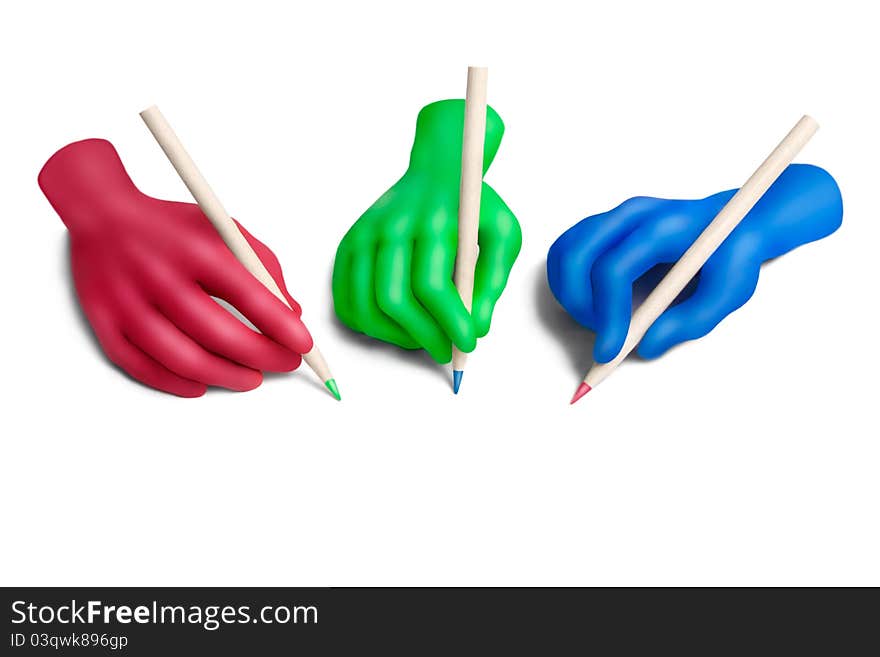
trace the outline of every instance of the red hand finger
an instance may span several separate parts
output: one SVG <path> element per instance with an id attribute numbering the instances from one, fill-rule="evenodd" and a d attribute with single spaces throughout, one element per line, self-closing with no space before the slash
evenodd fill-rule
<path id="1" fill-rule="evenodd" d="M 301 306 L 291 296 L 286 287 L 281 266 L 274 252 L 252 235 L 240 224 L 236 221 L 237 225 L 246 239 L 254 250 L 270 274 L 276 282 L 287 300 L 291 308 L 297 315 L 301 315 L 302 311 Z"/>
<path id="2" fill-rule="evenodd" d="M 291 350 L 301 354 L 309 352 L 313 345 L 311 336 L 298 315 L 285 305 L 267 289 L 237 261 L 229 251 L 206 265 L 198 276 L 198 281 L 208 294 L 226 300 L 237 309 L 265 335 Z"/>
<path id="3" fill-rule="evenodd" d="M 165 317 L 155 310 L 144 306 L 132 314 L 130 323 L 123 331 L 129 341 L 170 370 L 182 377 L 207 384 L 238 391 L 250 390 L 259 386 L 262 381 L 262 375 L 259 371 L 247 368 L 210 353 L 182 332 Z"/>
<path id="4" fill-rule="evenodd" d="M 205 384 L 182 377 L 169 370 L 129 342 L 104 314 L 93 308 L 88 314 L 95 333 L 105 353 L 112 362 L 135 379 L 153 388 L 176 395 L 189 398 L 203 396 L 206 390 Z"/>
<path id="5" fill-rule="evenodd" d="M 196 285 L 165 294 L 158 304 L 162 313 L 181 330 L 208 351 L 250 368 L 266 371 L 284 372 L 296 369 L 301 362 L 301 356 L 267 337 L 251 329 L 212 299 L 206 292 Z"/>

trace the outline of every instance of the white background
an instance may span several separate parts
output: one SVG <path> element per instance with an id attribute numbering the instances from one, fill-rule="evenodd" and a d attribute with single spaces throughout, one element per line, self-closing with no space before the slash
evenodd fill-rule
<path id="1" fill-rule="evenodd" d="M 3 63 L 0 156 L 3 204 L 2 438 L 0 444 L 0 583 L 10 585 L 319 585 L 880 584 L 877 303 L 878 203 L 878 40 L 869 2 L 727 3 L 330 3 L 18 3 L 0 15 L 0 59 Z M 345 400 L 340 404 L 321 391 L 308 370 L 269 377 L 259 389 L 241 395 L 215 390 L 187 401 L 155 392 L 128 379 L 104 359 L 79 313 L 69 280 L 65 229 L 36 185 L 37 172 L 53 151 L 76 139 L 104 136 L 115 144 L 137 186 L 157 197 L 188 201 L 188 194 L 137 115 L 152 102 L 161 107 L 230 211 L 277 252 L 309 326 L 334 369 Z M 765 266 L 755 298 L 707 337 L 649 363 L 630 362 L 574 408 L 567 401 L 589 364 L 589 334 L 571 323 L 549 296 L 543 272 L 547 248 L 557 235 L 584 216 L 609 209 L 630 196 L 700 197 L 739 185 L 804 112 L 823 126 L 798 159 L 828 168 L 841 185 L 846 210 L 841 231 Z M 508 129 L 487 179 L 522 221 L 524 246 L 487 336 L 470 359 L 461 395 L 452 397 L 447 367 L 349 333 L 333 317 L 329 281 L 335 247 L 347 228 L 405 169 L 419 107 L 438 98 L 463 97 L 467 63 L 490 66 L 489 97 Z"/>

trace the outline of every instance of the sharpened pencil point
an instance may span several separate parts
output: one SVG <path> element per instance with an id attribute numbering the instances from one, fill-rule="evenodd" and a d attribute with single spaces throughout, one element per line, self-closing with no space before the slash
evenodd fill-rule
<path id="1" fill-rule="evenodd" d="M 569 404 L 573 404 L 584 396 L 591 390 L 591 386 L 590 386 L 584 382 L 582 382 L 576 391 Z"/>
<path id="2" fill-rule="evenodd" d="M 463 370 L 453 370 L 453 388 L 454 394 L 458 394 L 460 388 L 463 375 Z"/>
<path id="3" fill-rule="evenodd" d="M 337 401 L 341 401 L 341 398 L 336 381 L 332 378 L 325 381 L 325 385 Z"/>

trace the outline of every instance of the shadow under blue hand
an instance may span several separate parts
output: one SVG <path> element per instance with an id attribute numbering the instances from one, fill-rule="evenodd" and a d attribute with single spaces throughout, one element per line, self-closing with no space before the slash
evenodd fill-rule
<path id="1" fill-rule="evenodd" d="M 548 281 L 555 298 L 576 321 L 597 333 L 593 356 L 598 363 L 613 360 L 624 344 L 633 308 L 633 284 L 656 265 L 675 263 L 737 190 L 728 190 L 700 200 L 673 200 L 644 197 L 631 198 L 613 210 L 584 219 L 561 235 L 549 250 L 547 262 Z M 749 300 L 757 285 L 761 264 L 801 245 L 828 236 L 841 225 L 843 209 L 839 188 L 829 173 L 813 165 L 795 164 L 789 166 L 702 268 L 692 292 L 662 314 L 643 337 L 637 352 L 644 358 L 655 358 L 677 344 L 707 335 L 719 322 Z"/>

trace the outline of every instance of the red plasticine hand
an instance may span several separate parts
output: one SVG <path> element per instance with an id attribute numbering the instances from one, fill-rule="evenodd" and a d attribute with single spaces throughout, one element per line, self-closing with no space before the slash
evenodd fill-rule
<path id="1" fill-rule="evenodd" d="M 200 397 L 210 384 L 244 392 L 260 385 L 264 371 L 291 371 L 299 366 L 302 354 L 312 349 L 312 339 L 300 319 L 301 309 L 286 290 L 279 262 L 270 250 L 238 225 L 294 309 L 292 313 L 237 261 L 197 205 L 153 199 L 139 191 L 128 176 L 114 147 L 107 140 L 91 139 L 70 144 L 53 155 L 39 173 L 39 186 L 70 231 L 72 272 L 79 301 L 106 355 L 134 378 L 154 388 L 185 397 Z M 210 297 L 227 300 L 263 333 L 252 330 Z"/>

